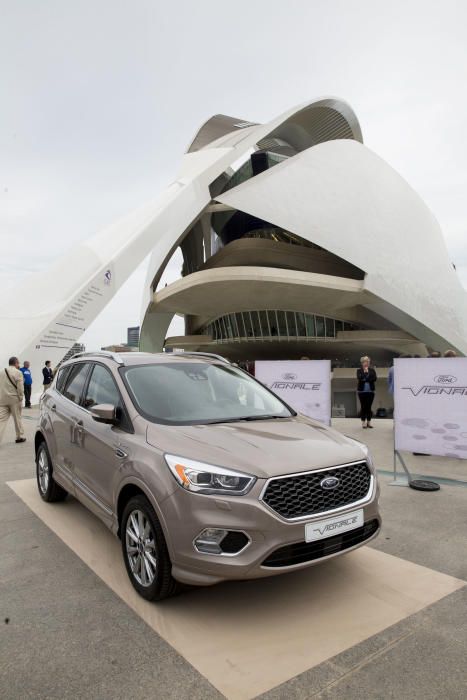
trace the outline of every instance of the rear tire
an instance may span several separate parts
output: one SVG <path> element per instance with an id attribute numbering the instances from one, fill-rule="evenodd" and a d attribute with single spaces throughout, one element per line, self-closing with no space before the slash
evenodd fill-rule
<path id="1" fill-rule="evenodd" d="M 129 578 L 136 591 L 144 598 L 151 601 L 159 601 L 174 595 L 180 590 L 180 585 L 171 575 L 172 566 L 163 532 L 156 514 L 148 499 L 143 495 L 138 495 L 130 499 L 124 509 L 121 522 L 121 537 L 123 557 Z"/>
<path id="2" fill-rule="evenodd" d="M 56 502 L 63 501 L 67 495 L 67 491 L 56 482 L 53 478 L 53 466 L 49 451 L 45 441 L 41 441 L 36 453 L 36 473 L 38 489 L 42 499 L 47 502 Z"/>

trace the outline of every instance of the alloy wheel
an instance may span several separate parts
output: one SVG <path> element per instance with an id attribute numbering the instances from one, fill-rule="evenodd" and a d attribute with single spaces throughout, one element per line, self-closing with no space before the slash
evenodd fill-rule
<path id="1" fill-rule="evenodd" d="M 144 512 L 138 509 L 136 509 L 130 512 L 126 525 L 125 540 L 126 551 L 132 574 L 138 583 L 143 586 L 149 586 L 155 581 L 157 570 L 157 557 L 154 533 L 150 521 Z"/>
<path id="2" fill-rule="evenodd" d="M 38 475 L 39 485 L 42 493 L 45 494 L 47 491 L 49 484 L 50 471 L 49 467 L 49 463 L 47 455 L 44 449 L 41 449 L 38 456 Z"/>

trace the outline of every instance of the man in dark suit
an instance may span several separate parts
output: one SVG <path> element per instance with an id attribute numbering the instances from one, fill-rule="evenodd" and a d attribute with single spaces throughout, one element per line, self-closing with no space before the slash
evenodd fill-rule
<path id="1" fill-rule="evenodd" d="M 53 380 L 53 372 L 51 368 L 51 362 L 46 360 L 44 368 L 42 369 L 43 377 L 43 386 L 44 392 L 50 387 Z"/>

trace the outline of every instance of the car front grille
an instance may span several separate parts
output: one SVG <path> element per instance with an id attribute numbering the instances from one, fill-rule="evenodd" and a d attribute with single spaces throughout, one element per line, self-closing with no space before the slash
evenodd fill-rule
<path id="1" fill-rule="evenodd" d="M 368 493 L 371 482 L 371 473 L 365 461 L 353 464 L 320 471 L 273 479 L 269 482 L 262 498 L 263 502 L 278 514 L 287 519 L 292 519 L 321 513 L 351 504 L 364 498 Z M 324 490 L 321 484 L 327 477 L 336 477 L 339 481 L 337 487 L 329 490 Z"/>
<path id="2" fill-rule="evenodd" d="M 284 546 L 271 553 L 263 562 L 261 566 L 275 568 L 290 566 L 315 560 L 343 551 L 362 543 L 367 540 L 376 533 L 379 527 L 379 521 L 375 519 L 368 522 L 362 527 L 328 538 L 312 542 L 301 542 Z"/>

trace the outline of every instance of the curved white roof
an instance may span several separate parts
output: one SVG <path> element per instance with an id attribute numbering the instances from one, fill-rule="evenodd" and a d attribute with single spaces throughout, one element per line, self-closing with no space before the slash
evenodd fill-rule
<path id="1" fill-rule="evenodd" d="M 254 124 L 219 115 L 207 122 L 196 134 L 175 181 L 153 202 L 85 243 L 56 263 L 51 271 L 33 275 L 16 290 L 14 309 L 6 298 L 0 309 L 0 319 L 9 343 L 4 343 L 4 362 L 11 353 L 31 359 L 36 376 L 45 358 L 56 364 L 100 312 L 140 262 L 152 251 L 143 300 L 142 344 L 146 350 L 160 350 L 173 312 L 159 312 L 153 297 L 153 281 L 159 277 L 171 255 L 211 201 L 209 186 L 224 172 L 269 139 L 286 142 L 294 153 L 286 161 L 217 197 L 217 201 L 255 215 L 318 244 L 365 271 L 364 287 L 374 301 L 367 307 L 428 344 L 440 348 L 441 341 L 467 355 L 467 295 L 451 265 L 438 224 L 418 195 L 392 168 L 363 145 L 358 119 L 347 102 L 331 97 L 317 99 L 291 109 L 266 124 Z"/>
<path id="2" fill-rule="evenodd" d="M 360 127 L 356 115 L 347 103 L 331 98 L 322 98 L 298 107 L 263 125 L 233 124 L 234 120 L 219 115 L 208 121 L 193 139 L 199 150 L 185 155 L 181 173 L 198 185 L 198 216 L 211 201 L 208 186 L 227 168 L 263 140 L 280 137 L 293 145 L 297 153 L 280 164 L 217 196 L 216 201 L 262 219 L 313 242 L 365 271 L 364 287 L 371 297 L 365 307 L 435 348 L 453 347 L 467 355 L 467 296 L 449 259 L 440 228 L 435 218 L 418 195 L 389 165 L 363 145 Z M 142 338 L 150 345 L 157 335 L 159 344 L 163 332 L 158 332 L 157 304 L 153 303 L 153 285 L 186 230 L 181 230 L 173 239 L 173 245 L 162 257 L 159 245 L 153 252 L 148 272 L 143 309 L 151 310 L 143 323 Z M 221 136 L 217 135 L 222 128 L 227 132 Z"/>

